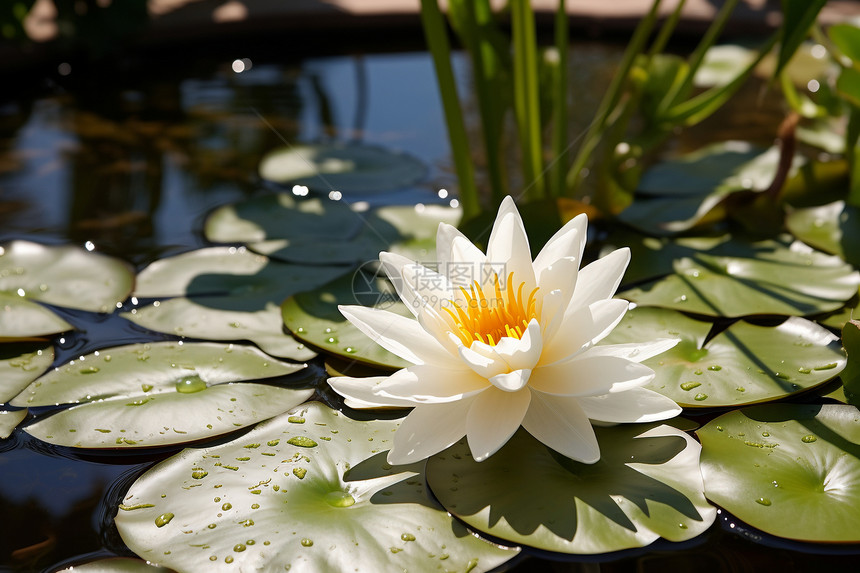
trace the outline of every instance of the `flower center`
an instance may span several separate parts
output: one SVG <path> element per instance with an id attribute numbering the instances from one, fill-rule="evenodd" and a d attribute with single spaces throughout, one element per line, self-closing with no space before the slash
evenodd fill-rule
<path id="1" fill-rule="evenodd" d="M 454 332 L 468 348 L 475 340 L 494 346 L 504 337 L 521 339 L 531 319 L 540 317 L 535 296 L 539 288 L 535 287 L 525 300 L 523 296 L 524 282 L 520 283 L 516 290 L 513 286 L 513 273 L 507 275 L 504 293 L 501 287 L 498 274 L 494 274 L 494 297 L 487 297 L 478 282 L 474 281 L 469 290 L 460 287 L 465 299 L 461 302 L 450 300 L 448 305 L 442 307 L 453 320 Z"/>

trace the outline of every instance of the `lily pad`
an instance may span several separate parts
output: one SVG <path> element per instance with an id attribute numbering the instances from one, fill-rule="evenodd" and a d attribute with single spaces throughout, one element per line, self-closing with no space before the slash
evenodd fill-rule
<path id="1" fill-rule="evenodd" d="M 54 305 L 94 312 L 106 313 L 115 310 L 117 303 L 124 301 L 133 287 L 134 275 L 130 265 L 114 258 L 70 246 L 48 246 L 25 241 L 13 241 L 0 248 L 0 292 Z"/>
<path id="2" fill-rule="evenodd" d="M 0 439 L 6 439 L 24 418 L 27 416 L 28 410 L 24 409 L 19 410 L 0 410 Z"/>
<path id="3" fill-rule="evenodd" d="M 779 150 L 774 148 L 764 151 L 745 142 L 731 141 L 709 146 L 687 156 L 655 165 L 644 174 L 640 181 L 634 202 L 619 215 L 619 219 L 628 224 L 649 233 L 670 234 L 688 230 L 705 219 L 728 195 L 741 191 L 763 191 L 771 184 L 777 172 L 779 161 Z"/>
<path id="4" fill-rule="evenodd" d="M 114 520 L 125 543 L 142 558 L 181 571 L 214 570 L 288 570 L 292 572 L 347 571 L 359 566 L 369 571 L 487 571 L 504 563 L 519 552 L 482 541 L 454 520 L 427 494 L 420 465 L 391 467 L 385 460 L 398 420 L 355 421 L 318 403 L 310 403 L 260 425 L 241 438 L 222 445 L 201 449 L 187 449 L 150 469 L 132 485 Z"/>
<path id="5" fill-rule="evenodd" d="M 707 497 L 748 524 L 776 536 L 805 541 L 828 542 L 860 542 L 860 439 L 860 410 L 850 405 L 807 405 L 781 404 L 758 406 L 730 412 L 711 421 L 697 432 L 702 444 L 702 469 Z"/>
<path id="6" fill-rule="evenodd" d="M 242 202 L 223 206 L 215 210 L 207 217 L 204 227 L 205 237 L 210 241 L 229 243 L 233 242 L 246 243 L 282 239 L 303 239 L 309 242 L 349 239 L 362 228 L 362 217 L 342 202 L 318 197 L 300 199 L 288 192 L 256 197 Z"/>
<path id="7" fill-rule="evenodd" d="M 42 305 L 15 294 L 0 293 L 0 341 L 17 340 L 51 335 L 72 330 L 73 326 Z"/>
<path id="8" fill-rule="evenodd" d="M 324 144 L 317 145 L 305 144 L 295 144 L 273 150 L 264 156 L 259 167 L 260 177 L 273 182 L 303 185 L 325 192 L 336 190 L 344 193 L 389 191 L 410 186 L 424 178 L 427 169 L 424 163 L 410 155 L 370 145 Z"/>
<path id="9" fill-rule="evenodd" d="M 50 367 L 54 359 L 54 349 L 50 344 L 29 342 L 25 343 L 0 344 L 0 403 L 6 403 L 13 398 L 46 370 Z"/>
<path id="10" fill-rule="evenodd" d="M 674 541 L 690 539 L 705 531 L 715 519 L 716 510 L 705 501 L 698 463 L 700 446 L 681 430 L 666 425 L 638 424 L 595 429 L 601 450 L 601 460 L 591 465 L 578 463 L 563 457 L 542 445 L 522 429 L 500 450 L 480 464 L 472 460 L 467 444 L 462 441 L 428 460 L 427 475 L 432 491 L 448 510 L 474 528 L 505 540 L 553 551 L 576 554 L 594 554 L 645 546 L 660 537 Z"/>
<path id="11" fill-rule="evenodd" d="M 848 354 L 848 358 L 846 366 L 841 377 L 843 381 L 844 389 L 844 396 L 848 402 L 856 406 L 860 406 L 860 322 L 853 320 L 846 323 L 842 331 L 842 342 L 844 347 Z"/>
<path id="12" fill-rule="evenodd" d="M 299 294 L 286 299 L 282 306 L 283 322 L 295 337 L 328 353 L 373 366 L 394 369 L 406 367 L 409 363 L 380 346 L 345 319 L 338 309 L 339 305 L 361 304 L 409 317 L 413 316 L 408 309 L 398 298 L 392 287 L 385 291 L 385 283 L 374 274 L 358 270 L 351 276 L 344 276 L 316 290 Z"/>
<path id="13" fill-rule="evenodd" d="M 345 271 L 343 267 L 284 264 L 250 252 L 243 248 L 214 247 L 198 250 L 154 262 L 139 274 L 136 296 L 149 298 L 178 297 L 167 301 L 160 301 L 124 314 L 126 318 L 155 331 L 209 340 L 250 340 L 274 356 L 305 361 L 314 356 L 313 352 L 284 332 L 279 307 L 282 301 L 292 294 L 322 285 Z"/>
<path id="14" fill-rule="evenodd" d="M 837 376 L 845 367 L 846 359 L 836 336 L 813 322 L 792 316 L 777 326 L 759 326 L 742 321 L 736 322 L 706 342 L 712 323 L 691 319 L 676 311 L 643 307 L 629 311 L 621 323 L 601 343 L 606 344 L 632 343 L 659 338 L 679 338 L 681 342 L 673 348 L 642 363 L 655 370 L 656 376 L 646 387 L 669 397 L 685 408 L 737 406 L 778 399 L 816 387 Z"/>
<path id="15" fill-rule="evenodd" d="M 786 220 L 786 226 L 797 238 L 814 247 L 839 256 L 855 267 L 860 267 L 860 208 L 846 205 L 844 201 L 838 201 L 823 206 L 797 210 L 789 214 Z"/>
<path id="16" fill-rule="evenodd" d="M 182 443 L 219 435 L 273 416 L 305 400 L 313 393 L 313 389 L 292 389 L 253 383 L 234 384 L 230 382 L 283 376 L 301 370 L 305 366 L 277 361 L 252 347 L 205 343 L 160 342 L 112 348 L 93 353 L 50 372 L 34 382 L 11 402 L 17 406 L 40 406 L 73 403 L 82 404 L 39 419 L 25 428 L 27 432 L 44 441 L 59 445 L 96 448 L 143 447 Z"/>
<path id="17" fill-rule="evenodd" d="M 419 249 L 434 251 L 436 231 L 440 222 L 456 224 L 461 216 L 461 210 L 437 205 L 403 206 L 388 206 L 368 211 L 358 209 L 352 210 L 343 203 L 318 199 L 297 201 L 284 194 L 275 196 L 264 196 L 216 210 L 207 221 L 206 228 L 209 240 L 228 242 L 246 242 L 249 249 L 279 261 L 330 265 L 347 264 L 353 265 L 376 259 L 380 251 L 387 250 L 415 258 L 423 258 Z M 313 200 L 315 207 L 307 206 Z"/>
<path id="18" fill-rule="evenodd" d="M 815 251 L 796 241 L 788 247 L 778 241 L 764 241 L 750 246 L 743 252 L 727 256 L 702 253 L 676 259 L 673 263 L 674 273 L 654 283 L 638 288 L 625 291 L 620 296 L 644 306 L 658 306 L 711 316 L 735 317 L 762 314 L 789 315 L 809 315 L 827 312 L 838 309 L 855 294 L 860 283 L 860 274 L 839 258 Z"/>

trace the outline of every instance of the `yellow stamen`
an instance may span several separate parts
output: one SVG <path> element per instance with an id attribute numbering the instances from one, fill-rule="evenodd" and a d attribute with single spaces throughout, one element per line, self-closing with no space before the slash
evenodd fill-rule
<path id="1" fill-rule="evenodd" d="M 533 288 L 526 298 L 523 299 L 524 281 L 515 290 L 513 273 L 507 275 L 503 284 L 496 273 L 493 278 L 493 290 L 494 298 L 488 298 L 481 285 L 475 280 L 468 288 L 459 287 L 464 300 L 459 302 L 452 300 L 442 307 L 448 315 L 444 317 L 449 323 L 452 331 L 468 347 L 473 341 L 480 341 L 495 347 L 504 337 L 521 339 L 531 319 L 539 319 L 540 310 L 537 297 L 538 287 Z"/>

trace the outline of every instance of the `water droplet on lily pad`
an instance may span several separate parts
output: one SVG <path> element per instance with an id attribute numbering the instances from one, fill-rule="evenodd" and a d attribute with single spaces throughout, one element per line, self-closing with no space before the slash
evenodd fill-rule
<path id="1" fill-rule="evenodd" d="M 178 380 L 175 384 L 176 392 L 185 393 L 195 393 L 206 389 L 207 387 L 206 382 L 197 375 L 191 375 L 193 376 L 184 377 Z"/>
<path id="2" fill-rule="evenodd" d="M 713 365 L 708 367 L 708 370 L 713 371 L 719 371 L 723 368 L 721 366 L 717 365 Z"/>
<path id="3" fill-rule="evenodd" d="M 681 389 L 687 391 L 689 391 L 699 386 L 701 386 L 701 383 L 697 382 L 689 381 L 681 384 L 680 385 Z"/>
<path id="4" fill-rule="evenodd" d="M 97 367 L 85 367 L 87 368 L 82 368 L 80 371 L 81 374 L 92 374 L 97 373 L 101 370 Z"/>
<path id="5" fill-rule="evenodd" d="M 812 443 L 816 441 L 817 441 L 817 437 L 814 435 L 809 434 L 811 435 L 806 435 L 801 438 L 802 443 Z"/>
<path id="6" fill-rule="evenodd" d="M 758 504 L 765 506 L 770 506 L 772 503 L 770 499 L 762 497 L 760 497 L 755 500 Z"/>
<path id="7" fill-rule="evenodd" d="M 707 399 L 708 395 L 704 393 L 698 393 L 694 396 L 694 400 L 699 401 L 703 401 Z"/>

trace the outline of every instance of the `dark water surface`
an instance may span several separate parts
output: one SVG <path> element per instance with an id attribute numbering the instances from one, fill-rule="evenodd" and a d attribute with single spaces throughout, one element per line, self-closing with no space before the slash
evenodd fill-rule
<path id="1" fill-rule="evenodd" d="M 73 62 L 5 86 L 0 99 L 0 240 L 25 239 L 55 244 L 71 243 L 120 257 L 140 268 L 154 259 L 206 245 L 200 231 L 205 214 L 214 207 L 265 191 L 256 174 L 260 156 L 287 141 L 361 141 L 406 151 L 424 160 L 430 167 L 428 180 L 413 189 L 366 198 L 378 203 L 438 202 L 437 190 L 454 185 L 444 123 L 429 55 L 421 52 L 306 59 L 290 65 L 255 58 L 242 63 L 248 69 L 236 74 L 233 61 L 246 55 L 188 63 L 163 56 L 136 68 Z M 177 447 L 143 453 L 86 452 L 47 445 L 18 430 L 0 444 L 0 570 L 49 571 L 96 556 L 129 555 L 112 522 L 116 506 L 133 480 L 152 464 L 181 449 Z M 660 543 L 641 551 L 559 562 L 542 554 L 514 562 L 514 571 L 696 571 L 857 571 L 860 558 L 835 548 L 793 545 L 770 540 L 773 547 L 749 540 L 756 535 L 723 514 L 708 534 L 685 544 Z M 622 50 L 617 45 L 576 45 L 571 133 L 579 135 L 586 127 Z M 162 338 L 118 318 L 73 312 L 64 316 L 80 329 L 56 340 L 57 365 L 101 347 Z M 731 136 L 769 141 L 779 117 L 760 112 L 752 122 L 743 112 L 756 93 L 742 94 L 734 115 L 728 111 L 698 130 L 700 140 L 675 143 L 680 148 Z M 467 101 L 469 128 L 478 142 L 475 106 Z M 467 86 L 465 59 L 457 58 L 456 68 Z"/>

